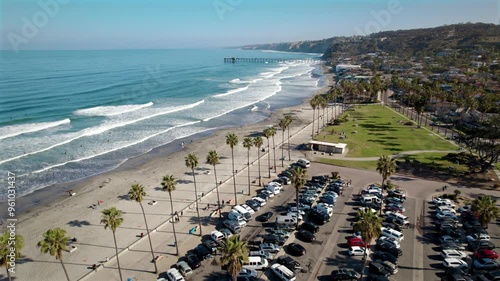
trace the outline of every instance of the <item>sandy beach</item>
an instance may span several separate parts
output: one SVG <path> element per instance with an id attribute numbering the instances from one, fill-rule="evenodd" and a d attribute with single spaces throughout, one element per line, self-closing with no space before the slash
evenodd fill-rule
<path id="1" fill-rule="evenodd" d="M 184 164 L 184 157 L 189 153 L 193 153 L 199 157 L 199 165 L 196 171 L 197 177 L 198 196 L 202 198 L 200 208 L 201 215 L 209 224 L 211 210 L 204 207 L 209 203 L 216 203 L 215 193 L 209 194 L 215 188 L 213 167 L 204 162 L 209 150 L 215 149 L 222 158 L 217 168 L 218 180 L 224 182 L 220 189 L 221 200 L 234 199 L 233 186 L 231 176 L 231 150 L 225 143 L 225 135 L 231 131 L 239 137 L 239 143 L 234 152 L 235 158 L 235 168 L 238 172 L 237 181 L 237 189 L 240 202 L 248 192 L 246 165 L 247 151 L 241 144 L 245 136 L 254 136 L 269 125 L 276 125 L 283 114 L 291 113 L 295 117 L 289 132 L 292 136 L 300 132 L 306 139 L 310 130 L 302 130 L 312 122 L 312 110 L 308 102 L 313 93 L 307 93 L 303 104 L 289 108 L 277 110 L 267 120 L 251 125 L 211 132 L 210 136 L 192 142 L 188 139 L 180 140 L 128 161 L 115 170 L 67 185 L 63 190 L 71 190 L 76 194 L 70 197 L 68 192 L 61 191 L 60 195 L 53 198 L 45 198 L 54 194 L 48 191 L 20 198 L 17 205 L 27 202 L 34 203 L 42 198 L 51 202 L 34 208 L 18 217 L 17 232 L 23 236 L 26 242 L 23 251 L 24 258 L 18 262 L 14 276 L 19 280 L 27 280 L 35 276 L 40 280 L 66 280 L 61 265 L 54 257 L 42 254 L 36 246 L 43 233 L 50 228 L 60 227 L 67 230 L 68 236 L 77 238 L 77 242 L 72 244 L 77 249 L 72 252 L 64 252 L 63 257 L 71 280 L 79 280 L 88 275 L 86 280 L 119 280 L 117 272 L 113 268 L 116 260 L 112 258 L 115 252 L 111 231 L 104 228 L 100 223 L 102 209 L 113 207 L 123 210 L 124 222 L 116 233 L 122 266 L 133 272 L 142 272 L 154 269 L 148 244 L 143 242 L 146 238 L 140 239 L 141 233 L 147 233 L 139 204 L 128 200 L 127 193 L 133 183 L 144 184 L 147 195 L 143 203 L 147 217 L 149 228 L 156 233 L 151 234 L 156 255 L 169 256 L 175 252 L 170 224 L 165 222 L 169 219 L 170 207 L 168 193 L 162 191 L 160 183 L 164 175 L 173 175 L 178 181 L 177 190 L 172 193 L 175 211 L 182 212 L 181 225 L 177 228 L 179 245 L 193 248 L 191 237 L 200 238 L 189 234 L 185 231 L 196 224 L 196 214 L 193 204 L 195 196 L 191 172 Z M 90 274 L 93 265 L 106 261 L 105 266 L 110 275 L 97 277 Z M 254 147 L 251 151 L 251 180 L 257 179 L 257 152 Z M 261 153 L 261 172 L 264 182 L 268 181 L 267 148 L 265 153 Z M 170 267 L 166 258 L 158 264 L 160 272 Z M 326 91 L 331 83 L 331 74 L 327 74 L 328 83 L 315 93 L 321 93 Z M 281 130 L 275 136 L 276 145 L 281 142 Z M 281 149 L 276 148 L 276 159 L 281 158 Z M 293 151 L 292 161 L 298 157 L 298 151 Z M 258 187 L 258 182 L 252 184 L 252 192 Z M 152 281 L 157 275 L 149 273 Z M 265 137 L 263 146 L 268 146 Z M 180 146 L 181 141 L 185 143 L 184 148 Z M 301 143 L 291 143 L 292 147 Z M 281 161 L 277 160 L 277 164 L 281 167 Z M 286 161 L 285 166 L 292 162 Z M 152 201 L 158 202 L 150 205 Z M 130 274 L 125 273 L 124 278 Z"/>

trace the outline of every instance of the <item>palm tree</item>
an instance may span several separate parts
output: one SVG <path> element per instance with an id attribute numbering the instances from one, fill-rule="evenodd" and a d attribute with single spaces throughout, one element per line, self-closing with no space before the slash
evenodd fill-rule
<path id="1" fill-rule="evenodd" d="M 268 155 L 268 177 L 271 178 L 271 166 L 270 161 L 271 157 L 270 146 L 270 137 L 272 137 L 272 132 L 271 128 L 267 128 L 263 130 L 264 137 L 267 139 Z"/>
<path id="2" fill-rule="evenodd" d="M 214 170 L 215 183 L 217 196 L 218 201 L 216 202 L 218 203 L 219 217 L 222 218 L 221 201 L 220 202 L 219 189 L 218 181 L 217 179 L 216 166 L 219 162 L 219 156 L 215 150 L 212 150 L 208 152 L 208 154 L 206 158 L 206 163 L 212 165 Z"/>
<path id="3" fill-rule="evenodd" d="M 277 166 L 276 163 L 276 148 L 275 141 L 274 137 L 276 134 L 277 133 L 276 128 L 272 127 L 269 128 L 270 130 L 273 143 L 273 150 L 274 166 L 274 172 L 276 173 Z"/>
<path id="4" fill-rule="evenodd" d="M 318 101 L 317 96 L 315 96 L 310 100 L 310 104 L 313 110 L 313 114 L 312 131 L 312 135 L 310 136 L 314 137 L 314 129 L 315 115 L 315 111 L 319 104 Z"/>
<path id="5" fill-rule="evenodd" d="M 191 153 L 185 157 L 185 166 L 191 169 L 192 173 L 195 191 L 195 205 L 197 213 L 199 229 L 200 229 L 200 236 L 202 236 L 202 230 L 201 221 L 199 213 L 198 200 L 198 196 L 196 180 L 196 175 L 194 170 L 198 165 L 198 160 L 197 156 Z"/>
<path id="6" fill-rule="evenodd" d="M 162 189 L 163 191 L 167 191 L 169 195 L 171 210 L 170 218 L 172 225 L 174 237 L 174 242 L 176 249 L 176 255 L 179 255 L 178 244 L 176 234 L 175 224 L 173 216 L 174 212 L 173 208 L 173 204 L 171 192 L 175 190 L 176 188 L 176 179 L 172 176 L 174 175 L 168 175 L 164 176 L 161 183 Z"/>
<path id="7" fill-rule="evenodd" d="M 288 114 L 284 116 L 284 118 L 286 121 L 286 125 L 288 137 L 287 136 L 288 143 L 287 141 L 288 155 L 289 156 L 288 160 L 291 161 L 290 148 L 290 129 L 291 124 L 293 121 L 293 119 L 291 115 Z"/>
<path id="8" fill-rule="evenodd" d="M 387 178 L 388 178 L 395 172 L 397 167 L 395 159 L 391 157 L 386 155 L 382 155 L 378 160 L 376 170 L 381 174 L 382 178 L 382 190 L 384 189 L 384 185 Z M 382 214 L 382 205 L 380 209 L 380 214 Z"/>
<path id="9" fill-rule="evenodd" d="M 325 122 L 327 118 L 327 115 L 325 118 L 325 109 L 329 108 L 328 107 L 328 99 L 327 101 L 326 97 L 321 96 L 321 99 L 320 106 L 322 110 L 323 126 L 323 127 L 325 126 Z"/>
<path id="10" fill-rule="evenodd" d="M 262 137 L 258 136 L 253 139 L 253 144 L 257 149 L 258 159 L 257 157 L 258 163 L 258 168 L 259 182 L 259 186 L 261 186 L 261 175 L 260 158 L 260 150 L 263 144 L 263 140 Z"/>
<path id="11" fill-rule="evenodd" d="M 154 255 L 153 248 L 150 235 L 146 217 L 144 209 L 142 203 L 143 200 L 146 195 L 146 193 L 144 190 L 144 186 L 141 184 L 133 184 L 130 189 L 128 193 L 129 200 L 133 200 L 137 202 L 140 206 L 142 211 L 147 233 L 148 238 L 150 246 L 152 257 L 153 262 L 155 267 L 155 273 L 159 272 L 158 271 L 156 260 Z"/>
<path id="12" fill-rule="evenodd" d="M 500 215 L 500 208 L 497 206 L 496 199 L 494 199 L 490 196 L 483 195 L 473 201 L 472 206 L 472 210 L 475 215 L 478 216 L 480 222 L 483 229 L 488 228 L 488 224 L 492 221 L 497 219 Z"/>
<path id="13" fill-rule="evenodd" d="M 102 224 L 104 224 L 104 229 L 110 228 L 112 232 L 115 246 L 115 251 L 117 260 L 117 264 L 120 278 L 120 280 L 123 280 L 121 270 L 119 259 L 117 243 L 116 237 L 115 233 L 118 227 L 122 224 L 123 220 L 122 215 L 122 211 L 115 208 L 116 207 L 111 207 L 113 208 L 103 210 L 102 213 L 102 218 L 100 222 Z"/>
<path id="14" fill-rule="evenodd" d="M 248 261 L 249 250 L 246 241 L 241 241 L 239 235 L 235 235 L 225 239 L 225 241 L 220 248 L 222 257 L 221 255 L 220 261 L 222 266 L 226 266 L 229 273 L 232 277 L 233 281 L 236 281 L 237 276 L 240 272 L 243 266 L 244 262 Z"/>
<path id="15" fill-rule="evenodd" d="M 6 231 L 0 238 L 0 264 L 6 268 L 7 276 L 9 281 L 11 281 L 11 277 L 10 273 L 11 273 L 10 259 L 13 258 L 16 260 L 18 260 L 22 257 L 21 250 L 24 246 L 24 241 L 23 236 L 16 234 L 12 239 L 10 231 Z M 10 249 L 14 249 L 13 253 Z M 15 244 L 15 247 L 11 246 Z"/>
<path id="16" fill-rule="evenodd" d="M 307 177 L 306 170 L 305 170 L 300 167 L 296 166 L 291 172 L 291 179 L 290 179 L 295 189 L 296 195 L 296 200 L 297 212 L 299 209 L 299 190 L 305 185 Z M 298 221 L 297 219 L 296 228 L 298 228 Z"/>
<path id="17" fill-rule="evenodd" d="M 319 119 L 321 118 L 320 113 L 320 109 L 323 108 L 324 100 L 324 98 L 320 95 L 316 95 L 317 99 L 318 107 L 317 105 L 318 115 L 318 125 L 316 129 L 317 129 L 316 133 L 319 134 L 320 128 L 320 121 Z"/>
<path id="18" fill-rule="evenodd" d="M 282 131 L 282 144 L 281 142 L 282 158 L 281 156 L 282 167 L 284 167 L 284 134 L 287 124 L 286 125 L 287 121 L 288 120 L 284 119 L 285 118 L 279 120 L 279 124 L 278 125 Z"/>
<path id="19" fill-rule="evenodd" d="M 248 195 L 250 195 L 251 184 L 250 181 L 250 151 L 253 146 L 253 142 L 252 138 L 248 137 L 243 139 L 243 147 L 247 149 L 247 163 L 248 181 Z"/>
<path id="20" fill-rule="evenodd" d="M 365 209 L 364 211 L 358 210 L 357 216 L 358 220 L 354 226 L 354 231 L 360 231 L 362 239 L 365 243 L 364 251 L 363 264 L 361 272 L 361 280 L 363 280 L 363 274 L 368 254 L 367 250 L 374 239 L 377 239 L 381 234 L 381 229 L 383 220 L 378 214 L 374 213 L 369 209 Z"/>
<path id="21" fill-rule="evenodd" d="M 238 143 L 238 137 L 233 133 L 229 133 L 231 134 L 226 135 L 226 144 L 230 146 L 231 150 L 232 162 L 232 170 L 234 189 L 235 205 L 237 205 L 236 183 L 235 173 L 234 160 L 234 148 Z"/>
<path id="22" fill-rule="evenodd" d="M 70 281 L 69 276 L 62 259 L 62 252 L 66 250 L 69 238 L 66 234 L 66 230 L 59 228 L 50 229 L 43 234 L 43 239 L 37 243 L 37 247 L 39 247 L 41 252 L 46 254 L 47 253 L 59 260 L 63 268 L 65 274 L 68 281 Z"/>

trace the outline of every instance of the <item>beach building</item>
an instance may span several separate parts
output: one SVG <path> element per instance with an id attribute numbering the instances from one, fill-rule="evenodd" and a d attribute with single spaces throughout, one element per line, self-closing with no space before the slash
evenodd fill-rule
<path id="1" fill-rule="evenodd" d="M 329 153 L 333 153 L 344 154 L 347 144 L 343 143 L 337 143 L 323 142 L 311 140 L 308 144 L 308 149 L 315 151 Z"/>

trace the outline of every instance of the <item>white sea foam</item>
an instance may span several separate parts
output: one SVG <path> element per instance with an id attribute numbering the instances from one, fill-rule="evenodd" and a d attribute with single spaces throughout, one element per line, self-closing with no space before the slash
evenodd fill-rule
<path id="1" fill-rule="evenodd" d="M 54 127 L 70 123 L 70 119 L 66 118 L 66 119 L 58 121 L 53 122 L 33 123 L 17 125 L 9 126 L 4 127 L 0 128 L 0 140 L 3 139 L 14 137 L 19 135 L 24 134 L 35 132 L 48 129 Z"/>
<path id="2" fill-rule="evenodd" d="M 153 106 L 154 105 L 153 101 L 145 104 L 126 105 L 116 106 L 100 106 L 84 109 L 77 110 L 73 113 L 76 115 L 91 116 L 113 116 L 138 110 L 144 108 Z"/>
<path id="3" fill-rule="evenodd" d="M 252 84 L 262 80 L 264 79 L 260 78 L 259 78 L 247 81 L 243 80 L 241 80 L 238 78 L 234 79 L 233 79 L 229 81 L 229 83 L 236 84 Z"/>
<path id="4" fill-rule="evenodd" d="M 252 111 L 257 111 L 258 110 L 258 106 L 254 105 L 250 108 L 250 111 L 254 112 Z"/>
<path id="5" fill-rule="evenodd" d="M 247 90 L 250 87 L 248 86 L 240 88 L 230 90 L 225 93 L 221 94 L 214 95 L 213 97 L 216 98 L 222 97 L 230 95 Z"/>
<path id="6" fill-rule="evenodd" d="M 36 171 L 33 171 L 32 174 L 36 174 L 39 173 L 58 167 L 63 166 L 69 163 L 72 163 L 79 162 L 93 158 L 122 149 L 141 143 L 149 139 L 168 132 L 174 129 L 191 125 L 198 123 L 200 123 L 200 121 L 192 121 L 194 122 L 190 122 L 174 126 L 167 129 L 148 136 L 136 141 L 120 147 L 118 147 L 102 152 L 88 156 L 73 160 L 68 161 L 61 163 L 55 164 Z M 211 127 L 210 130 L 212 129 Z M 198 133 L 200 132 L 195 132 Z"/>
<path id="7" fill-rule="evenodd" d="M 0 161 L 0 164 L 6 163 L 23 157 L 36 154 L 47 151 L 56 147 L 58 147 L 84 137 L 100 134 L 109 130 L 125 126 L 158 116 L 164 115 L 188 109 L 195 107 L 205 102 L 206 101 L 202 100 L 191 104 L 168 108 L 164 111 L 159 112 L 154 114 L 135 119 L 122 122 L 116 122 L 114 121 L 105 123 L 99 126 L 85 129 L 78 135 L 74 137 L 61 142 L 39 150 L 32 152 L 20 155 L 4 160 Z"/>

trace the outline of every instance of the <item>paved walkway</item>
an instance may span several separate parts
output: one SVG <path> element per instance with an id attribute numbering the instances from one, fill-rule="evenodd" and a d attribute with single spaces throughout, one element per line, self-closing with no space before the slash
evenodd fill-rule
<path id="1" fill-rule="evenodd" d="M 381 157 L 345 157 L 345 155 L 337 154 L 330 155 L 326 154 L 325 154 L 320 157 L 335 159 L 350 161 L 375 161 L 379 159 Z M 451 153 L 458 152 L 455 150 L 415 150 L 413 151 L 409 151 L 401 152 L 397 154 L 389 155 L 389 156 L 393 158 L 397 158 L 401 157 L 405 155 L 413 155 L 423 153 Z M 307 152 L 307 155 L 310 156 L 314 157 L 319 156 L 313 152 Z"/>

